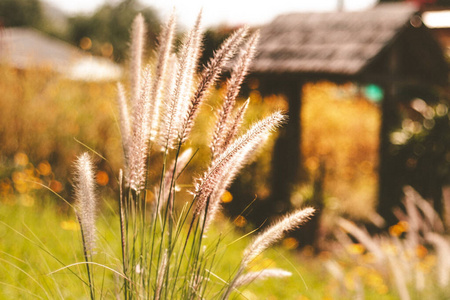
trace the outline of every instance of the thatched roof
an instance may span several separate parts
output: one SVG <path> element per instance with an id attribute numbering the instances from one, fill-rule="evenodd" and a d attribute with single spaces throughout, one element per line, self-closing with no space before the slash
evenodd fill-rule
<path id="1" fill-rule="evenodd" d="M 258 73 L 316 73 L 354 75 L 360 72 L 371 63 L 384 48 L 391 43 L 403 28 L 410 26 L 410 21 L 417 11 L 414 7 L 405 3 L 375 5 L 373 9 L 363 11 L 347 12 L 307 13 L 293 13 L 279 16 L 267 25 L 261 28 L 261 40 L 258 49 L 259 53 L 253 63 L 252 71 Z"/>
<path id="2" fill-rule="evenodd" d="M 32 28 L 6 28 L 0 31 L 0 63 L 9 65 L 19 69 L 29 69 L 44 68 L 53 70 L 75 80 L 116 80 L 120 78 L 122 72 L 121 67 L 106 58 L 93 56 L 82 51 L 78 48 L 58 39 L 46 35 Z"/>

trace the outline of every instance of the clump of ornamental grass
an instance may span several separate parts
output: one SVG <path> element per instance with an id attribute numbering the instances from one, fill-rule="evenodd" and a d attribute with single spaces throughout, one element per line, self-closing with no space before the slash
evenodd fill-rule
<path id="1" fill-rule="evenodd" d="M 129 88 L 120 83 L 117 87 L 118 95 L 119 119 L 124 157 L 124 167 L 119 173 L 119 200 L 121 263 L 116 273 L 121 282 L 118 292 L 126 299 L 226 299 L 239 288 L 259 279 L 290 276 L 289 272 L 276 268 L 252 272 L 248 271 L 248 264 L 269 247 L 281 239 L 285 233 L 297 228 L 313 214 L 313 208 L 306 208 L 290 214 L 266 229 L 244 250 L 241 262 L 228 278 L 220 278 L 214 271 L 218 253 L 223 237 L 207 238 L 208 230 L 221 208 L 221 197 L 241 169 L 250 162 L 271 133 L 286 120 L 282 112 L 276 111 L 254 124 L 242 134 L 241 126 L 249 101 L 238 107 L 236 100 L 254 54 L 259 34 L 244 27 L 239 29 L 224 42 L 198 76 L 197 72 L 203 37 L 200 14 L 192 30 L 185 35 L 177 54 L 174 49 L 175 19 L 173 15 L 163 27 L 156 51 L 155 64 L 143 66 L 142 59 L 145 34 L 145 25 L 142 15 L 137 16 L 132 27 Z M 234 66 L 231 71 L 222 105 L 216 112 L 217 121 L 213 130 L 205 129 L 205 134 L 211 136 L 209 165 L 201 176 L 189 182 L 180 182 L 180 176 L 198 152 L 189 148 L 190 134 L 201 106 L 207 97 L 210 90 L 230 63 Z M 76 211 L 81 226 L 91 299 L 99 295 L 101 289 L 94 284 L 89 266 L 95 262 L 95 194 L 93 180 L 92 161 L 87 153 L 78 158 L 75 184 L 77 201 Z M 149 172 L 160 172 L 158 182 L 149 182 Z M 160 156 L 160 160 L 151 161 L 153 156 Z"/>
<path id="2" fill-rule="evenodd" d="M 370 235 L 365 228 L 360 228 L 352 222 L 344 219 L 339 219 L 338 224 L 345 234 L 338 230 L 335 234 L 345 250 L 336 256 L 341 262 L 345 256 L 349 256 L 353 263 L 358 260 L 358 265 L 353 267 L 359 268 L 359 272 L 352 272 L 344 269 L 341 264 L 334 261 L 327 262 L 327 267 L 332 275 L 345 286 L 351 286 L 343 283 L 352 275 L 355 284 L 356 298 L 364 298 L 364 283 L 381 294 L 386 294 L 390 288 L 397 291 L 399 299 L 404 300 L 415 299 L 416 297 L 430 299 L 442 299 L 442 295 L 448 294 L 450 287 L 450 240 L 445 228 L 445 224 L 430 202 L 426 201 L 411 187 L 406 186 L 404 190 L 404 210 L 398 208 L 393 211 L 400 221 L 389 228 L 389 234 Z M 336 253 L 343 248 L 333 247 Z M 372 280 L 367 279 L 377 277 L 376 283 Z M 353 242 L 348 236 L 352 237 L 357 243 Z"/>

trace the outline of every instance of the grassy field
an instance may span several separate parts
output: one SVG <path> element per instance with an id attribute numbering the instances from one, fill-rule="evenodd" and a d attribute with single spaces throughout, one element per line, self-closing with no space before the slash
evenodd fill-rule
<path id="1" fill-rule="evenodd" d="M 79 227 L 73 213 L 62 205 L 55 205 L 55 199 L 40 200 L 36 198 L 33 206 L 27 199 L 18 197 L 7 202 L 0 202 L 0 234 L 1 238 L 0 251 L 1 268 L 0 277 L 0 299 L 84 299 L 89 297 L 89 290 L 83 282 L 86 278 L 83 265 L 68 266 L 83 261 Z M 282 247 L 278 247 L 257 258 L 250 267 L 254 272 L 266 267 L 286 269 L 293 274 L 290 278 L 269 280 L 253 283 L 237 297 L 243 299 L 323 299 L 327 292 L 327 287 L 323 283 L 326 277 L 320 266 L 320 262 L 310 257 L 297 257 Z M 104 204 L 98 220 L 99 241 L 95 257 L 97 262 L 120 272 L 119 251 L 120 240 L 117 216 L 115 212 L 115 207 Z M 225 233 L 224 246 L 218 251 L 220 268 L 218 276 L 227 276 L 239 262 L 242 256 L 242 251 L 249 242 L 249 238 L 240 239 L 241 233 L 235 233 L 229 222 L 221 222 L 221 227 L 212 229 L 209 236 L 214 237 L 220 231 Z M 111 271 L 98 266 L 96 270 L 96 281 L 103 299 L 113 299 L 117 290 L 117 276 Z"/>
<path id="2" fill-rule="evenodd" d="M 89 290 L 84 282 L 87 278 L 82 264 L 83 258 L 79 226 L 72 211 L 64 204 L 55 204 L 58 200 L 51 196 L 45 199 L 33 199 L 19 196 L 0 203 L 0 263 L 0 299 L 89 299 Z M 287 250 L 292 247 L 291 240 L 286 239 L 276 247 L 267 251 L 260 256 L 249 266 L 249 270 L 256 271 L 266 268 L 282 268 L 292 273 L 292 277 L 257 281 L 240 290 L 241 294 L 236 293 L 232 299 L 290 299 L 295 300 L 318 299 L 355 299 L 363 295 L 363 299 L 400 299 L 395 289 L 395 283 L 392 277 L 386 277 L 373 266 L 373 256 L 358 243 L 348 249 L 348 256 L 338 252 L 324 251 L 314 256 L 308 247 L 300 252 Z M 115 204 L 111 201 L 105 201 L 101 207 L 97 224 L 99 239 L 94 261 L 102 265 L 94 267 L 95 279 L 101 299 L 114 299 L 119 292 L 118 276 L 112 270 L 120 272 L 120 238 Z M 251 240 L 251 236 L 243 237 L 244 232 L 235 230 L 231 221 L 222 216 L 217 225 L 208 233 L 208 238 L 215 239 L 221 232 L 224 237 L 223 245 L 218 249 L 217 276 L 227 278 L 241 259 L 243 250 Z M 445 291 L 434 285 L 417 294 L 411 293 L 411 299 L 446 299 Z M 432 253 L 421 254 L 427 257 L 422 260 L 421 268 L 428 269 L 426 276 L 433 276 L 436 258 Z M 330 262 L 336 262 L 344 272 L 342 282 L 327 270 Z M 411 292 L 418 287 L 411 286 Z"/>

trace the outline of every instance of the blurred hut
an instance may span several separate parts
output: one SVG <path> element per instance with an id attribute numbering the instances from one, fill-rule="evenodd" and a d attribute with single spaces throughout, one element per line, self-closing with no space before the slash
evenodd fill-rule
<path id="1" fill-rule="evenodd" d="M 409 86 L 432 86 L 448 84 L 448 67 L 440 47 L 423 23 L 415 7 L 408 3 L 386 3 L 365 11 L 317 13 L 293 13 L 280 16 L 261 28 L 261 38 L 257 56 L 252 65 L 252 76 L 260 82 L 259 86 L 261 94 L 285 94 L 289 104 L 289 122 L 282 130 L 275 146 L 273 160 L 272 188 L 270 201 L 265 201 L 264 209 L 257 212 L 258 223 L 271 215 L 286 212 L 291 208 L 290 199 L 293 187 L 298 183 L 302 174 L 302 162 L 300 150 L 301 134 L 300 114 L 302 105 L 302 86 L 308 82 L 326 80 L 339 83 L 354 82 L 361 84 L 374 84 L 382 88 L 384 95 L 381 105 L 382 121 L 380 132 L 379 165 L 378 211 L 389 223 L 394 221 L 392 214 L 392 208 L 400 204 L 401 196 L 398 169 L 389 152 L 390 143 L 389 134 L 399 119 L 398 110 L 400 91 Z"/>
<path id="2" fill-rule="evenodd" d="M 450 6 L 446 7 L 433 7 L 427 8 L 426 6 L 422 15 L 425 25 L 431 30 L 434 35 L 440 42 L 443 47 L 447 57 L 450 57 Z"/>
<path id="3" fill-rule="evenodd" d="M 122 72 L 121 67 L 110 60 L 106 58 L 93 56 L 72 45 L 60 40 L 46 35 L 35 29 L 29 28 L 6 28 L 0 31 L 0 63 L 8 65 L 18 69 L 48 69 L 57 72 L 70 79 L 77 80 L 91 81 L 106 80 L 118 80 L 121 76 Z"/>

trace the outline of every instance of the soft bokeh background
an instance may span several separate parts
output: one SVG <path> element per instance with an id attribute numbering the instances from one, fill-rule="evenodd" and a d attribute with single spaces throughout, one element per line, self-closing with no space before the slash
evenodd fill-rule
<path id="1" fill-rule="evenodd" d="M 226 2 L 152 1 L 153 6 L 132 0 L 88 3 L 71 1 L 54 1 L 24 0 L 0 0 L 0 79 L 0 213 L 2 225 L 0 230 L 2 261 L 28 259 L 22 266 L 23 270 L 38 263 L 42 257 L 29 250 L 27 241 L 8 227 L 30 236 L 45 237 L 47 231 L 41 230 L 43 218 L 56 243 L 43 239 L 56 256 L 64 256 L 67 245 L 72 245 L 79 229 L 68 207 L 53 192 L 70 201 L 72 196 L 71 174 L 74 157 L 88 149 L 98 152 L 96 179 L 103 197 L 101 225 L 103 233 L 118 218 L 114 213 L 118 171 L 122 163 L 122 154 L 115 101 L 117 80 L 126 81 L 127 53 L 130 23 L 138 12 L 143 13 L 148 25 L 146 61 L 151 62 L 154 48 L 161 23 L 175 4 L 180 20 L 179 36 L 191 25 L 200 6 L 204 7 L 206 32 L 202 62 L 206 64 L 214 49 L 241 23 L 264 24 L 280 13 L 297 11 L 348 9 L 366 9 L 377 4 L 373 1 L 263 1 Z M 396 284 L 399 276 L 376 261 L 372 250 L 358 238 L 349 238 L 352 228 L 336 232 L 341 216 L 369 227 L 374 243 L 395 262 L 401 262 L 405 274 L 420 274 L 410 280 L 403 278 L 414 299 L 445 299 L 448 291 L 449 264 L 443 262 L 450 246 L 435 247 L 430 239 L 411 244 L 404 243 L 410 233 L 424 235 L 425 230 L 438 232 L 444 244 L 448 242 L 449 211 L 443 206 L 434 214 L 433 209 L 419 201 L 424 208 L 416 212 L 425 220 L 412 224 L 403 205 L 396 214 L 404 219 L 384 228 L 377 228 L 377 204 L 382 92 L 378 86 L 348 82 L 333 83 L 320 80 L 304 84 L 301 115 L 301 162 L 304 170 L 289 202 L 294 208 L 310 204 L 320 208 L 321 219 L 310 229 L 315 237 L 303 240 L 301 235 L 294 235 L 285 239 L 278 249 L 261 258 L 263 264 L 274 266 L 295 265 L 293 281 L 285 282 L 286 290 L 276 290 L 276 281 L 250 289 L 245 297 L 252 299 L 354 299 L 363 295 L 368 299 L 407 299 Z M 401 119 L 391 131 L 390 149 L 401 176 L 400 183 L 410 185 L 423 194 L 439 180 L 439 188 L 445 188 L 450 182 L 450 161 L 449 100 L 448 83 L 439 92 L 423 93 L 422 97 L 407 98 L 399 108 Z M 4 59 L 12 56 L 1 41 L 7 37 L 9 27 L 33 28 L 42 34 L 64 41 L 81 57 L 87 56 L 106 60 L 109 70 L 121 69 L 117 78 L 88 80 L 68 67 L 61 70 L 50 64 L 34 64 L 30 67 L 18 67 Z M 269 142 L 256 161 L 246 168 L 222 199 L 228 212 L 222 219 L 239 229 L 238 235 L 262 225 L 251 215 L 252 209 L 243 211 L 251 201 L 264 201 L 271 193 L 271 171 L 274 140 Z M 279 94 L 267 95 L 261 92 L 260 81 L 250 78 L 245 84 L 240 101 L 250 98 L 251 102 L 247 125 L 277 108 L 288 110 L 287 98 Z M 203 130 L 212 124 L 211 107 L 217 106 L 224 87 L 218 84 L 204 109 L 191 146 L 201 149 L 187 176 L 200 174 L 209 156 Z M 26 288 L 29 278 L 15 268 L 2 265 L 5 276 L 0 277 L 0 283 L 9 287 L 21 277 L 20 288 Z M 426 9 L 449 9 L 450 1 L 417 1 Z M 0 296 L 23 295 L 23 290 L 10 288 Z M 51 264 L 33 274 L 48 273 L 58 267 Z M 436 37 L 445 42 L 445 30 L 435 31 Z M 70 263 L 79 254 L 69 253 L 65 263 Z M 441 284 L 432 278 L 441 278 Z"/>

